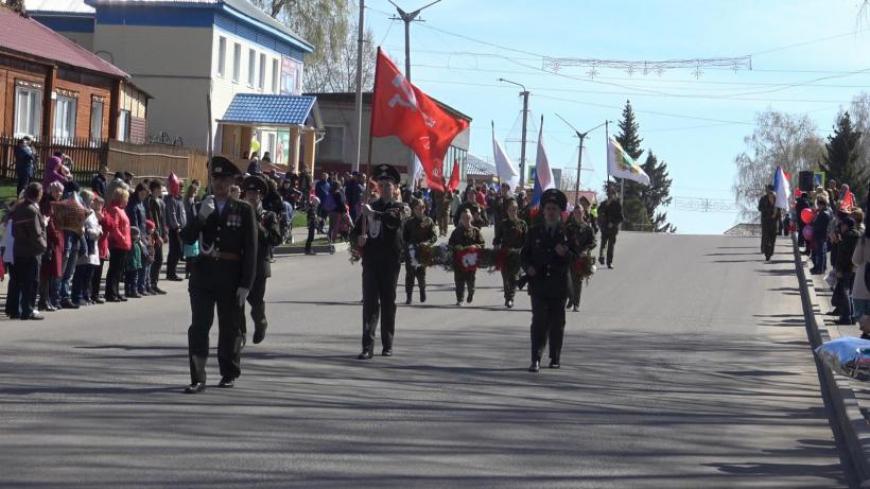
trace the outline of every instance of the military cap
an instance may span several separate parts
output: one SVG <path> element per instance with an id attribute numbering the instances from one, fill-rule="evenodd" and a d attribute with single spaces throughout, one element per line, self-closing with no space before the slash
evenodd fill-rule
<path id="1" fill-rule="evenodd" d="M 211 161 L 210 169 L 212 177 L 233 177 L 241 174 L 240 170 L 228 159 L 222 156 L 214 156 Z"/>
<path id="2" fill-rule="evenodd" d="M 567 207 L 567 199 L 564 193 L 557 189 L 547 189 L 543 194 L 541 198 L 541 207 L 545 206 L 548 203 L 555 203 L 559 207 L 561 211 L 565 211 Z"/>
<path id="3" fill-rule="evenodd" d="M 400 180 L 400 176 L 398 171 L 392 165 L 386 164 L 381 164 L 374 168 L 373 175 L 375 180 L 391 180 L 395 183 L 398 184 Z"/>
<path id="4" fill-rule="evenodd" d="M 256 191 L 265 194 L 268 190 L 268 186 L 265 180 L 261 177 L 257 175 L 250 175 L 245 178 L 243 184 L 243 190 L 248 191 Z"/>

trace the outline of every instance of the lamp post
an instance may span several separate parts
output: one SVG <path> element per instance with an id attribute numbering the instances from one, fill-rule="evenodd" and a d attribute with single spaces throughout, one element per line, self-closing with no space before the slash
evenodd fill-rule
<path id="1" fill-rule="evenodd" d="M 577 205 L 579 198 L 580 184 L 580 180 L 582 169 L 582 154 L 584 142 L 585 139 L 589 133 L 609 123 L 609 121 L 606 121 L 584 132 L 581 132 L 577 129 L 565 119 L 558 114 L 555 114 L 575 132 L 575 135 L 579 140 L 578 161 L 577 166 L 577 177 L 575 183 L 575 205 Z"/>
<path id="2" fill-rule="evenodd" d="M 526 150 L 527 140 L 527 125 L 529 110 L 529 97 L 530 93 L 523 84 L 502 78 L 499 78 L 498 81 L 518 86 L 522 88 L 522 92 L 519 93 L 523 98 L 523 109 L 522 126 L 521 145 L 520 168 L 520 184 L 521 188 L 525 186 L 526 181 L 525 176 Z"/>

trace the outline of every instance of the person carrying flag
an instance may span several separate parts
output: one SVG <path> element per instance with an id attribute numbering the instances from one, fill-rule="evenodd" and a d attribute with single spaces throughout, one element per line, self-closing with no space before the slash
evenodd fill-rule
<path id="1" fill-rule="evenodd" d="M 776 196 L 773 185 L 766 186 L 766 192 L 760 199 L 757 208 L 760 214 L 761 222 L 761 251 L 767 261 L 770 260 L 774 252 L 776 238 L 778 226 L 780 219 L 780 210 L 776 205 Z"/>

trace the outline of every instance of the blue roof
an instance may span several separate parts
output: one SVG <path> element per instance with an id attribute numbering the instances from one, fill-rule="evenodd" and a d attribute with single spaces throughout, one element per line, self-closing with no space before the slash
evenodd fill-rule
<path id="1" fill-rule="evenodd" d="M 310 96 L 301 96 L 254 94 L 236 94 L 223 117 L 218 121 L 226 123 L 270 125 L 301 125 L 305 123 L 316 101 L 316 97 Z"/>

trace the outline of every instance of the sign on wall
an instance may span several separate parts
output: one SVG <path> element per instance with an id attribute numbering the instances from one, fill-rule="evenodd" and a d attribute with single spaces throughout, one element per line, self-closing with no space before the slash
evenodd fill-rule
<path id="1" fill-rule="evenodd" d="M 282 56 L 281 71 L 281 87 L 280 91 L 282 95 L 302 95 L 303 64 L 302 62 L 293 58 Z"/>

